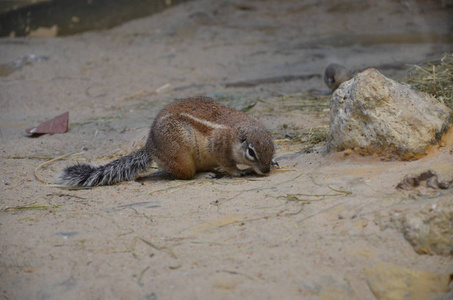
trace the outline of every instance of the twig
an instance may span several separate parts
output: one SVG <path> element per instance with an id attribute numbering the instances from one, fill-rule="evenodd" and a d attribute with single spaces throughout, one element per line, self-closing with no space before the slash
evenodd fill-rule
<path id="1" fill-rule="evenodd" d="M 223 201 L 216 200 L 214 203 L 218 208 L 219 211 L 220 205 L 221 205 L 232 200 L 242 194 L 244 192 L 239 192 L 238 194 L 234 196 L 227 199 L 221 200 Z"/>
<path id="2" fill-rule="evenodd" d="M 234 275 L 241 275 L 246 277 L 247 278 L 254 280 L 258 279 L 257 278 L 253 276 L 248 274 L 235 271 L 227 270 L 223 269 L 225 270 L 218 270 L 218 272 L 223 272 L 228 273 Z"/>
<path id="3" fill-rule="evenodd" d="M 228 190 L 218 189 L 214 187 L 210 187 L 213 189 L 220 192 L 225 192 L 229 193 L 234 192 L 245 192 L 258 190 L 269 189 L 275 186 L 278 186 L 292 181 L 302 176 L 304 174 L 303 172 L 298 175 L 290 179 L 279 182 L 276 183 L 264 188 L 262 186 L 255 188 L 249 189 L 245 189 L 240 191 L 236 190 L 235 191 L 231 190 Z"/>
<path id="4" fill-rule="evenodd" d="M 411 65 L 413 66 L 417 69 L 426 73 L 430 75 L 430 73 L 424 69 L 417 65 Z"/>
<path id="5" fill-rule="evenodd" d="M 437 91 L 436 76 L 436 70 L 435 65 L 432 66 L 433 72 L 433 86 L 434 94 L 437 95 Z"/>
<path id="6" fill-rule="evenodd" d="M 82 197 L 75 195 L 59 193 L 51 193 L 53 194 L 48 194 L 45 196 L 50 196 L 67 197 L 71 197 L 83 200 L 89 199 L 87 198 Z"/>
<path id="7" fill-rule="evenodd" d="M 217 226 L 220 228 L 235 224 L 239 223 L 243 223 L 252 221 L 256 221 L 265 219 L 269 219 L 274 217 L 278 217 L 282 215 L 285 210 L 283 210 L 279 212 L 274 214 L 266 215 L 253 218 L 237 220 L 229 222 L 225 224 L 219 225 Z M 296 215 L 298 214 L 303 210 L 303 206 L 300 210 L 295 213 L 288 213 L 284 215 L 286 216 Z"/>
<path id="8" fill-rule="evenodd" d="M 21 183 L 19 183 L 13 186 L 9 186 L 2 189 L 4 190 L 7 190 L 15 188 L 23 184 Z"/>
<path id="9" fill-rule="evenodd" d="M 35 178 L 42 183 L 48 185 L 46 184 L 50 184 L 49 183 L 42 179 L 38 176 L 37 171 L 42 167 L 53 162 L 57 161 L 72 155 L 75 155 L 83 153 L 84 152 L 78 152 L 80 153 L 72 154 L 73 153 L 66 154 L 62 156 L 52 159 L 41 164 L 39 166 L 35 168 L 34 173 Z"/>
<path id="10" fill-rule="evenodd" d="M 128 100 L 133 99 L 139 96 L 151 94 L 159 94 L 168 89 L 171 88 L 171 84 L 170 83 L 166 83 L 166 84 L 156 89 L 151 91 L 147 90 L 141 90 L 132 94 L 128 96 L 122 97 L 120 97 L 116 99 L 117 101 Z"/>
<path id="11" fill-rule="evenodd" d="M 296 212 L 292 213 L 291 212 L 287 213 L 285 213 L 285 216 L 292 216 L 300 214 L 303 210 L 304 208 L 303 204 L 300 209 Z"/>
<path id="12" fill-rule="evenodd" d="M 145 90 L 141 90 L 139 91 L 134 93 L 128 96 L 122 97 L 117 98 L 116 100 L 118 101 L 127 100 L 135 98 L 139 96 L 153 93 L 153 91 Z"/>
<path id="13" fill-rule="evenodd" d="M 52 159 L 52 157 L 35 156 L 11 156 L 7 158 L 11 159 Z"/>
<path id="14" fill-rule="evenodd" d="M 238 177 L 234 177 L 233 180 L 246 181 L 271 181 L 270 179 L 264 178 L 246 178 Z"/>
<path id="15" fill-rule="evenodd" d="M 212 245 L 225 246 L 229 245 L 229 244 L 217 242 L 205 241 L 192 241 L 188 243 L 195 244 L 205 244 Z"/>
<path id="16" fill-rule="evenodd" d="M 333 188 L 329 185 L 327 185 L 328 188 L 336 192 L 344 194 L 352 194 L 352 191 L 348 191 L 335 189 Z"/>
<path id="17" fill-rule="evenodd" d="M 185 186 L 196 182 L 196 180 L 190 180 L 184 183 L 178 184 L 171 186 L 159 189 L 149 192 L 149 194 L 153 194 L 153 193 L 165 191 L 176 188 Z"/>
<path id="18" fill-rule="evenodd" d="M 143 283 L 141 282 L 145 272 L 150 269 L 150 266 L 148 266 L 143 270 L 142 270 L 138 278 L 138 284 L 139 286 L 143 286 Z"/>
<path id="19" fill-rule="evenodd" d="M 56 208 L 59 208 L 59 206 L 54 206 L 38 205 L 35 203 L 28 206 L 23 206 L 7 207 L 1 210 L 5 211 L 16 210 L 44 210 Z"/>
<path id="20" fill-rule="evenodd" d="M 172 86 L 168 83 L 154 90 L 153 92 L 156 94 L 162 93 L 163 91 L 171 87 Z"/>
<path id="21" fill-rule="evenodd" d="M 303 218 L 296 223 L 299 227 L 305 220 L 306 222 L 306 220 L 321 214 L 330 210 L 336 207 L 341 205 L 342 204 L 337 204 L 335 205 L 334 205 L 330 207 L 320 211 L 319 212 L 312 215 L 310 215 L 306 217 Z"/>
<path id="22" fill-rule="evenodd" d="M 267 219 L 271 217 L 273 217 L 276 215 L 264 215 L 266 216 L 255 217 L 257 218 L 244 219 L 232 221 L 225 224 L 219 225 L 217 226 L 220 228 L 228 226 L 233 224 L 240 223 L 244 223 L 250 221 L 255 221 L 265 219 Z M 279 215 L 280 213 L 276 214 Z"/>
<path id="23" fill-rule="evenodd" d="M 137 236 L 136 239 L 142 240 L 141 241 L 155 249 L 155 250 L 164 252 L 170 255 L 172 258 L 177 259 L 177 257 L 172 250 L 168 248 L 163 246 L 161 247 L 157 246 L 150 242 L 142 238 Z"/>
<path id="24" fill-rule="evenodd" d="M 275 169 L 271 172 L 284 172 L 297 171 L 297 169 L 287 169 L 281 168 L 279 169 Z"/>
<path id="25" fill-rule="evenodd" d="M 94 187 L 73 187 L 61 185 L 53 184 L 47 184 L 48 187 L 54 187 L 64 190 L 82 190 L 91 189 Z"/>

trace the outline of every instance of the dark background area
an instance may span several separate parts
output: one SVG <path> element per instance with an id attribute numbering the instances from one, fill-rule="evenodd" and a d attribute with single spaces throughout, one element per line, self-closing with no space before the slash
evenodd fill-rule
<path id="1" fill-rule="evenodd" d="M 90 30 L 98 30 L 110 28 L 130 20 L 142 17 L 161 11 L 170 6 L 183 2 L 188 0 L 74 0 L 55 0 L 32 3 L 29 1 L 0 1 L 0 36 L 27 36 L 33 31 L 41 27 L 50 28 L 56 25 L 58 29 L 57 36 L 64 36 L 79 33 Z"/>

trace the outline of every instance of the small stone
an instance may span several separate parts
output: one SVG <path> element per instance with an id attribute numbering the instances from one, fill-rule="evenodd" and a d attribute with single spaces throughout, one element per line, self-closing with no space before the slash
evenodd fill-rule
<path id="1" fill-rule="evenodd" d="M 416 252 L 420 254 L 434 254 L 448 256 L 453 255 L 453 203 L 439 203 L 434 210 L 431 206 L 423 210 L 416 212 L 406 213 L 401 219 L 401 229 L 406 239 L 413 247 Z"/>
<path id="2" fill-rule="evenodd" d="M 413 190 L 421 186 L 424 186 L 428 188 L 435 189 L 446 189 L 453 188 L 453 179 L 449 181 L 440 181 L 436 172 L 431 169 L 416 175 L 406 176 L 396 187 L 396 189 L 403 190 Z"/>
<path id="3" fill-rule="evenodd" d="M 421 299 L 427 299 L 435 294 L 449 292 L 450 275 L 446 274 L 440 274 L 421 271 L 404 268 L 392 264 L 380 263 L 372 268 L 365 268 L 366 281 L 376 298 L 389 300 L 406 299 L 410 300 Z"/>

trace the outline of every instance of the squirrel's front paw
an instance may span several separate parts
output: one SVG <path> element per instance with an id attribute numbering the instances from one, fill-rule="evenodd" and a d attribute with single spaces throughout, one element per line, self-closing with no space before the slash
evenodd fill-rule
<path id="1" fill-rule="evenodd" d="M 275 159 L 272 159 L 271 164 L 272 167 L 279 168 L 280 167 L 278 163 Z"/>
<path id="2" fill-rule="evenodd" d="M 219 175 L 213 172 L 204 172 L 200 173 L 197 173 L 194 178 L 195 179 L 214 179 L 219 178 Z"/>

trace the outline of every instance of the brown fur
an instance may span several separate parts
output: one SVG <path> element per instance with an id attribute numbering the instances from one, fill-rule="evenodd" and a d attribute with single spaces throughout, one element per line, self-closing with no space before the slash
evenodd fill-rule
<path id="1" fill-rule="evenodd" d="M 232 108 L 221 105 L 206 97 L 195 97 L 176 101 L 162 109 L 157 116 L 151 128 L 147 142 L 146 149 L 161 168 L 171 173 L 175 177 L 181 179 L 191 179 L 197 171 L 208 171 L 220 167 L 227 172 L 233 175 L 238 175 L 242 172 L 237 167 L 237 163 L 251 166 L 258 174 L 267 174 L 274 154 L 274 148 L 272 140 L 258 121 Z M 242 151 L 248 151 L 241 145 L 246 141 L 252 144 L 258 157 L 256 162 L 245 160 Z"/>

